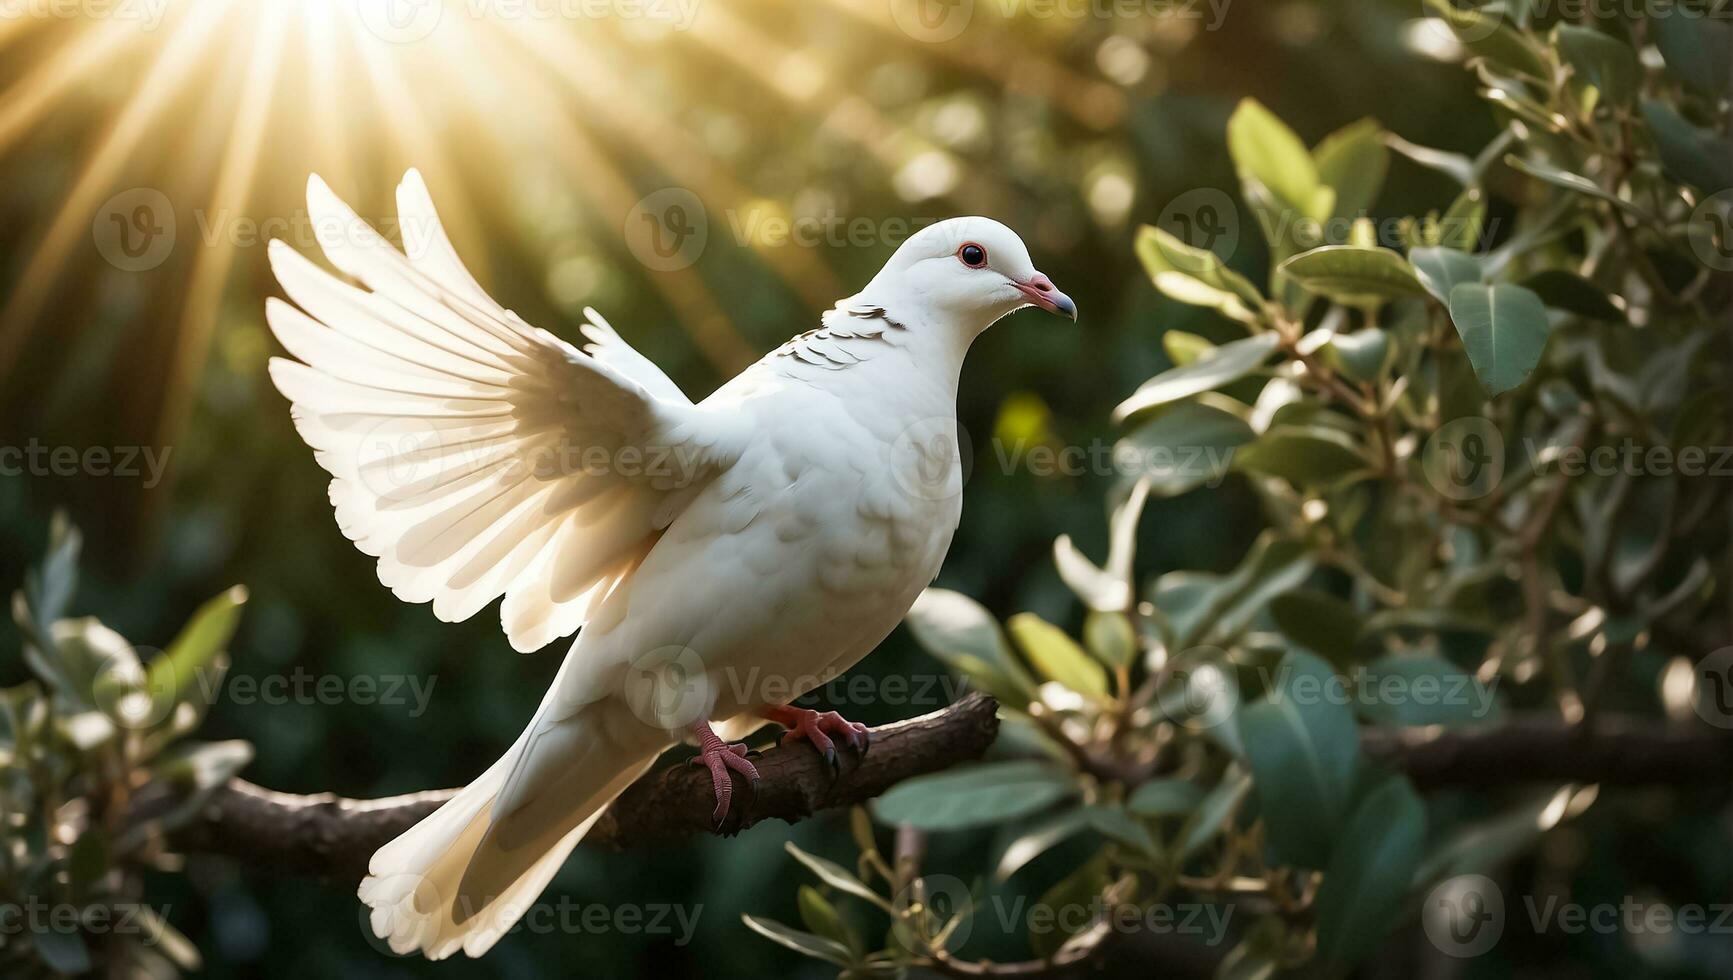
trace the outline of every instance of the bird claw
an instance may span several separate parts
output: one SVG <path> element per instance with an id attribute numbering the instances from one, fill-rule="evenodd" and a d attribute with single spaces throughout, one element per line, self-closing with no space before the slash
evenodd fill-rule
<path id="1" fill-rule="evenodd" d="M 842 741 L 857 755 L 864 755 L 870 744 L 870 733 L 865 725 L 848 721 L 835 712 L 822 712 L 783 706 L 771 718 L 787 729 L 781 740 L 784 745 L 801 740 L 809 741 L 830 767 L 834 778 L 840 774 L 840 761 L 834 736 Z"/>
<path id="2" fill-rule="evenodd" d="M 748 793 L 742 812 L 750 812 L 757 799 L 761 780 L 757 770 L 748 759 L 758 754 L 742 743 L 726 744 L 718 740 L 701 744 L 700 754 L 692 758 L 688 764 L 703 766 L 710 772 L 717 804 L 712 817 L 719 831 L 726 822 L 733 794 L 732 770 L 747 778 Z"/>

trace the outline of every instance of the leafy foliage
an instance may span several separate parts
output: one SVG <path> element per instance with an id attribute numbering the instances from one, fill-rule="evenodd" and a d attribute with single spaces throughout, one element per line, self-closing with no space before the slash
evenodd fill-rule
<path id="1" fill-rule="evenodd" d="M 1605 706 L 1634 659 L 1683 662 L 1709 648 L 1725 590 L 1709 560 L 1727 538 L 1725 491 L 1699 468 L 1569 466 L 1610 446 L 1672 461 L 1725 440 L 1728 288 L 1715 263 L 1727 251 L 1725 117 L 1728 46 L 1703 44 L 1677 12 L 1656 19 L 1545 27 L 1521 13 L 1428 0 L 1437 25 L 1454 31 L 1501 131 L 1475 161 L 1415 146 L 1361 120 L 1310 148 L 1276 116 L 1248 99 L 1225 132 L 1244 198 L 1268 244 L 1267 282 L 1161 228 L 1142 228 L 1134 247 L 1158 292 L 1219 315 L 1221 342 L 1174 330 L 1163 344 L 1172 364 L 1119 405 L 1122 459 L 1220 458 L 1259 499 L 1268 528 L 1231 572 L 1175 570 L 1145 582 L 1134 575 L 1134 547 L 1147 501 L 1191 493 L 1222 474 L 1170 463 L 1125 465 L 1112 519 L 1111 554 L 1098 566 L 1065 537 L 1054 548 L 1059 573 L 1088 611 L 1080 642 L 1030 612 L 1009 619 L 1009 645 L 988 612 L 957 593 L 929 590 L 909 618 L 928 650 L 1002 700 L 1008 758 L 909 782 L 875 805 L 879 821 L 930 833 L 1001 824 L 1008 832 L 995 867 L 1002 880 L 1050 850 L 1086 838 L 1093 848 L 1041 900 L 1096 910 L 1064 935 L 1031 929 L 1029 950 L 1044 961 L 1085 953 L 1113 909 L 1144 909 L 1183 894 L 1205 904 L 1259 899 L 1222 976 L 1353 968 L 1447 875 L 1496 868 L 1583 800 L 1569 787 L 1511 804 L 1479 825 L 1439 815 L 1403 775 L 1382 771 L 1361 752 L 1363 725 L 1496 725 L 1513 702 L 1575 724 Z M 959 902 L 946 913 L 878 895 L 899 939 L 872 953 L 833 929 L 753 926 L 790 946 L 820 944 L 847 976 L 952 963 L 973 907 Z M 1463 184 L 1439 209 L 1378 227 L 1371 218 L 1392 149 Z M 860 819 L 861 872 L 895 894 L 921 893 L 923 878 L 880 853 Z M 1475 692 L 1429 699 L 1424 690 Z"/>
<path id="2" fill-rule="evenodd" d="M 13 612 L 35 680 L 0 691 L 5 728 L 0 734 L 0 813 L 5 813 L 4 862 L 0 864 L 0 898 L 13 917 L 0 952 L 0 969 L 10 976 L 100 973 L 160 977 L 200 968 L 200 953 L 143 898 L 141 871 L 168 863 L 162 839 L 197 813 L 205 799 L 252 758 L 252 747 L 243 741 L 199 742 L 185 740 L 209 707 L 204 694 L 220 678 L 246 593 L 237 587 L 209 601 L 166 650 L 147 662 L 130 643 L 96 619 L 66 617 L 76 590 L 80 534 L 57 518 L 47 556 L 13 600 Z"/>

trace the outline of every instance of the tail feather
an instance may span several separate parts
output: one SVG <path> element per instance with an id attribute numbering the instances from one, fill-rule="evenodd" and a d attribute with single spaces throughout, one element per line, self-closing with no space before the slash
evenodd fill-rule
<path id="1" fill-rule="evenodd" d="M 490 831 L 492 809 L 518 752 L 516 748 L 436 811 L 375 853 L 357 895 L 369 907 L 372 930 L 400 955 L 418 950 L 432 960 L 445 958 L 460 950 L 472 957 L 482 955 L 519 920 L 609 804 L 653 764 L 657 753 L 628 760 L 615 755 L 614 766 L 624 766 L 578 806 L 567 810 L 537 833 L 508 849 Z"/>

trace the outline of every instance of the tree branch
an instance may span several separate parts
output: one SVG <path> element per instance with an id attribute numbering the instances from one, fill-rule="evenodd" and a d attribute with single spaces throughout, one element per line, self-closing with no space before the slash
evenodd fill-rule
<path id="1" fill-rule="evenodd" d="M 1733 733 L 1702 724 L 1671 724 L 1637 716 L 1605 716 L 1592 727 L 1567 725 L 1552 715 L 1517 715 L 1498 725 L 1477 729 L 1377 728 L 1363 730 L 1362 743 L 1368 755 L 1404 770 L 1420 788 L 1455 785 L 1484 787 L 1539 782 L 1590 782 L 1625 785 L 1714 783 L 1717 775 L 1733 771 Z"/>
<path id="2" fill-rule="evenodd" d="M 276 792 L 236 778 L 216 791 L 199 816 L 170 835 L 170 846 L 184 852 L 222 854 L 240 859 L 253 868 L 337 878 L 360 879 L 374 850 L 420 821 L 458 791 L 440 790 L 374 800 L 347 799 L 330 794 L 296 795 Z M 775 747 L 753 761 L 762 778 L 756 800 L 737 808 L 720 833 L 731 834 L 769 818 L 795 822 L 820 810 L 862 803 L 904 780 L 981 756 L 998 734 L 997 702 L 974 692 L 949 707 L 921 717 L 872 729 L 871 749 L 857 763 L 844 759 L 841 774 L 836 777 L 810 746 Z M 709 819 L 714 807 L 710 777 L 705 770 L 681 764 L 664 767 L 633 784 L 598 821 L 583 843 L 622 850 L 695 834 L 718 832 Z M 135 818 L 150 819 L 149 806 Z M 735 799 L 745 803 L 750 796 L 742 791 Z"/>
<path id="3" fill-rule="evenodd" d="M 820 810 L 862 803 L 904 780 L 982 756 L 998 733 L 997 702 L 977 692 L 938 712 L 874 729 L 871 749 L 859 763 L 848 762 L 835 780 L 819 756 L 807 746 L 771 748 L 755 762 L 763 781 L 751 808 L 718 831 L 708 821 L 714 805 L 708 773 L 685 765 L 668 766 L 638 781 L 622 795 L 586 837 L 585 844 L 622 850 L 702 833 L 732 834 L 769 818 L 795 822 Z M 1420 787 L 1509 785 L 1534 782 L 1695 783 L 1709 773 L 1733 771 L 1733 734 L 1704 726 L 1670 725 L 1636 717 L 1607 717 L 1590 730 L 1547 716 L 1517 716 L 1498 726 L 1464 730 L 1368 728 L 1361 735 L 1369 756 L 1408 773 Z M 457 790 L 441 790 L 373 800 L 346 799 L 332 794 L 296 795 L 276 792 L 236 778 L 215 792 L 198 817 L 169 836 L 170 846 L 182 852 L 220 854 L 242 859 L 252 868 L 336 878 L 360 878 L 372 852 L 447 801 Z M 145 821 L 163 812 L 172 801 L 146 801 L 134 808 L 134 821 Z"/>

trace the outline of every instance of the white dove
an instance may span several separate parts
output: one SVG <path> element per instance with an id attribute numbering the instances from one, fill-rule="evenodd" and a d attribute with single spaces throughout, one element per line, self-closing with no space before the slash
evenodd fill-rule
<path id="1" fill-rule="evenodd" d="M 1000 317 L 1030 305 L 1076 318 L 1075 304 L 1034 268 L 1019 236 L 995 220 L 966 216 L 929 225 L 908 239 L 866 287 L 696 405 L 591 309 L 581 350 L 500 306 L 470 276 L 441 227 L 422 178 L 411 170 L 397 189 L 403 253 L 367 226 L 315 176 L 308 183 L 309 212 L 329 262 L 366 288 L 343 283 L 280 241 L 270 243 L 271 266 L 294 305 L 268 300 L 268 325 L 294 359 L 273 358 L 269 372 L 324 470 L 340 530 L 377 561 L 381 583 L 447 621 L 463 621 L 503 594 L 502 626 L 513 647 L 525 652 L 578 633 L 536 715 L 508 752 L 441 808 L 377 851 L 359 888 L 374 930 L 397 952 L 482 955 L 517 921 L 603 810 L 676 741 L 694 739 L 714 780 L 718 822 L 728 813 L 733 772 L 757 780 L 739 739 L 771 720 L 830 755 L 833 735 L 863 750 L 865 728 L 788 703 L 853 665 L 887 636 L 938 571 L 960 517 L 961 475 L 954 410 L 961 364 L 974 338 Z"/>

